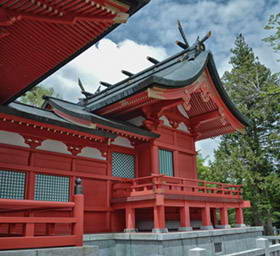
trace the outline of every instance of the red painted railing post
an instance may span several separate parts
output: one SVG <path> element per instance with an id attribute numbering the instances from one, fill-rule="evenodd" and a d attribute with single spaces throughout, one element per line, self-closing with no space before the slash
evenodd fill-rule
<path id="1" fill-rule="evenodd" d="M 28 223 L 24 225 L 24 235 L 27 237 L 32 237 L 34 236 L 35 224 L 33 223 Z M 33 217 L 34 216 L 33 212 L 29 211 L 26 215 L 30 217 Z"/>
<path id="2" fill-rule="evenodd" d="M 16 234 L 16 224 L 14 223 L 10 223 L 8 227 L 8 233 L 11 234 L 9 235 Z"/>
<path id="3" fill-rule="evenodd" d="M 77 237 L 77 241 L 76 245 L 78 246 L 82 246 L 83 244 L 84 224 L 84 199 L 83 190 L 81 184 L 81 179 L 79 178 L 74 182 L 76 183 L 75 187 L 75 191 L 74 200 L 75 206 L 73 210 L 73 217 L 77 218 L 78 219 L 76 223 L 75 222 L 73 232 Z"/>
<path id="4" fill-rule="evenodd" d="M 136 188 L 135 187 L 137 184 L 135 180 L 133 180 L 132 183 L 133 189 L 132 187 L 132 192 L 136 192 Z"/>

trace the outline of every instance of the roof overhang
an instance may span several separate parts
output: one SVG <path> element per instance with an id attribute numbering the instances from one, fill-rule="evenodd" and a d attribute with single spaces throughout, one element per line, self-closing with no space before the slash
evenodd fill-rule
<path id="1" fill-rule="evenodd" d="M 78 1 L 62 0 L 64 1 L 56 0 L 51 1 L 41 0 L 26 1 L 24 0 L 12 0 L 6 1 L 0 0 L 0 52 L 1 56 L 0 61 L 0 84 L 2 89 L 0 93 L 0 104 L 6 104 L 12 101 L 53 73 L 99 40 L 121 23 L 125 22 L 129 16 L 150 1 L 148 0 L 83 0 Z"/>
<path id="2" fill-rule="evenodd" d="M 106 118 L 89 112 L 84 110 L 82 106 L 69 102 L 63 100 L 50 97 L 45 97 L 46 101 L 44 105 L 50 110 L 60 117 L 72 123 L 85 127 L 92 129 L 97 129 L 123 136 L 136 139 L 142 141 L 148 141 L 155 138 L 159 137 L 159 135 L 141 128 L 122 122 Z"/>
<path id="3" fill-rule="evenodd" d="M 19 103 L 10 103 L 9 106 L 0 106 L 0 122 L 1 130 L 18 133 L 24 136 L 31 136 L 42 139 L 47 139 L 62 140 L 70 142 L 80 143 L 80 145 L 97 142 L 105 142 L 109 139 L 113 139 L 117 136 L 111 133 L 94 129 L 91 129 L 74 124 L 57 116 L 49 111 L 40 109 Z"/>
<path id="4" fill-rule="evenodd" d="M 184 108 L 187 118 L 182 116 L 182 120 L 188 127 L 197 140 L 213 137 L 236 131 L 241 131 L 250 123 L 238 110 L 232 102 L 226 92 L 218 75 L 212 55 L 208 50 L 199 54 L 195 60 L 189 61 L 183 58 L 186 56 L 184 52 L 166 62 L 155 67 L 137 74 L 129 80 L 118 84 L 91 99 L 85 108 L 101 115 L 126 120 L 138 116 L 141 112 L 148 120 L 165 114 L 172 118 L 175 112 L 178 113 L 174 109 L 180 106 Z M 174 120 L 170 120 L 172 123 L 177 124 Z"/>

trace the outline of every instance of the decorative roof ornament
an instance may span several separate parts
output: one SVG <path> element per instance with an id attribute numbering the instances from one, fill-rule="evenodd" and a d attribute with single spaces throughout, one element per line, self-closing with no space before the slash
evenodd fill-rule
<path id="1" fill-rule="evenodd" d="M 94 95 L 95 94 L 85 91 L 85 90 L 81 81 L 79 77 L 78 79 L 78 84 L 81 90 L 81 92 L 86 98 L 86 99 Z"/>
<path id="2" fill-rule="evenodd" d="M 101 84 L 97 89 L 94 94 L 97 94 L 101 92 Z"/>
<path id="3" fill-rule="evenodd" d="M 103 86 L 107 87 L 107 88 L 112 86 L 112 84 L 102 81 L 100 81 L 100 84 Z"/>
<path id="4" fill-rule="evenodd" d="M 130 72 L 125 70 L 121 70 L 121 72 L 125 75 L 129 77 L 132 77 L 134 74 Z"/>
<path id="5" fill-rule="evenodd" d="M 155 65 L 159 63 L 161 62 L 157 60 L 156 59 L 149 56 L 147 56 L 146 59 Z"/>
<path id="6" fill-rule="evenodd" d="M 204 43 L 211 35 L 211 31 L 209 31 L 200 41 L 199 36 L 198 36 L 195 42 L 192 46 L 190 46 L 187 40 L 181 24 L 179 20 L 177 20 L 177 23 L 178 29 L 182 37 L 184 42 L 179 41 L 175 41 L 177 45 L 185 50 L 187 50 L 188 54 L 187 53 L 186 59 L 190 60 L 190 61 L 195 59 L 199 54 L 200 52 L 204 51 L 206 47 L 205 47 Z"/>

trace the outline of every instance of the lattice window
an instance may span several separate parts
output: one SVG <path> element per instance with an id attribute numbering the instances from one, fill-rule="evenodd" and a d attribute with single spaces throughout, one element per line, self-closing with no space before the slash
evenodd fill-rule
<path id="1" fill-rule="evenodd" d="M 173 176 L 173 152 L 171 151 L 169 151 L 161 149 L 159 151 L 159 157 L 160 169 L 160 173 L 165 175 L 168 176 Z"/>
<path id="2" fill-rule="evenodd" d="M 35 184 L 35 200 L 54 201 L 69 201 L 69 187 L 70 181 L 69 177 L 58 176 L 39 174 L 36 175 Z"/>
<path id="3" fill-rule="evenodd" d="M 114 176 L 128 178 L 135 178 L 135 160 L 133 155 L 115 152 L 113 152 L 112 155 L 112 175 Z"/>
<path id="4" fill-rule="evenodd" d="M 10 171 L 4 170 L 0 170 L 0 198 L 11 199 L 24 199 L 25 191 L 25 176 L 26 176 L 24 172 Z"/>
<path id="5" fill-rule="evenodd" d="M 214 249 L 215 253 L 219 253 L 222 252 L 222 242 L 217 242 L 219 243 L 214 243 Z"/>

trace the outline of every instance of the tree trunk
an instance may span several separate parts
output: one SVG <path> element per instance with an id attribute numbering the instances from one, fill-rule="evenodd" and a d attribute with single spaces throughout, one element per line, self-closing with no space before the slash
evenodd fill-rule
<path id="1" fill-rule="evenodd" d="M 272 219 L 271 215 L 269 215 L 267 220 L 264 226 L 264 234 L 267 235 L 274 235 L 273 230 Z"/>

